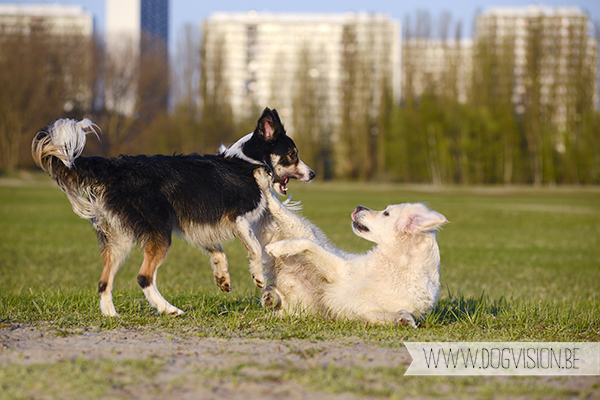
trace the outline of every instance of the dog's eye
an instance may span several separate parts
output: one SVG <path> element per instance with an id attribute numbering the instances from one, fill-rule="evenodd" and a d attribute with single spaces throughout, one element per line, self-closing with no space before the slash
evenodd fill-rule
<path id="1" fill-rule="evenodd" d="M 388 216 L 390 215 L 388 211 L 384 211 L 383 214 L 383 215 L 387 217 Z"/>
<path id="2" fill-rule="evenodd" d="M 296 162 L 297 158 L 297 155 L 294 153 L 290 153 L 289 155 L 288 153 L 288 158 L 292 164 L 293 163 Z"/>

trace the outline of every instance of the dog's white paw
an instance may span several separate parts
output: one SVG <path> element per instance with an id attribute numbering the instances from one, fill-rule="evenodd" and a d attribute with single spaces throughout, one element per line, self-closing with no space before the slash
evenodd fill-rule
<path id="1" fill-rule="evenodd" d="M 252 273 L 252 276 L 254 283 L 258 288 L 263 289 L 266 285 L 266 280 L 262 272 L 258 273 Z"/>
<path id="2" fill-rule="evenodd" d="M 265 191 L 269 189 L 271 185 L 271 179 L 267 173 L 264 168 L 259 168 L 254 171 L 254 176 L 257 183 L 261 189 L 261 190 Z"/>
<path id="3" fill-rule="evenodd" d="M 158 313 L 161 314 L 168 315 L 173 317 L 177 317 L 183 315 L 184 313 L 185 312 L 165 301 L 166 305 L 165 303 L 163 307 L 158 308 Z"/>
<path id="4" fill-rule="evenodd" d="M 267 245 L 265 248 L 266 252 L 272 257 L 274 258 L 278 258 L 286 256 L 290 254 L 289 251 L 289 244 L 288 246 L 289 241 L 280 241 Z"/>
<path id="5" fill-rule="evenodd" d="M 103 315 L 109 317 L 117 317 L 121 315 L 114 310 L 108 311 L 101 310 Z"/>
<path id="6" fill-rule="evenodd" d="M 100 305 L 101 311 L 104 316 L 112 317 L 116 317 L 120 315 L 116 312 L 116 310 L 112 301 L 112 296 L 109 294 L 101 294 L 100 297 Z"/>
<path id="7" fill-rule="evenodd" d="M 409 312 L 405 310 L 402 310 L 396 314 L 396 318 L 394 320 L 394 324 L 398 326 L 408 326 L 417 329 L 417 326 L 415 321 L 413 317 Z"/>
<path id="8" fill-rule="evenodd" d="M 175 309 L 168 312 L 166 313 L 172 317 L 176 317 L 180 316 L 184 314 L 184 311 L 181 310 L 175 307 L 172 308 Z"/>
<path id="9" fill-rule="evenodd" d="M 265 287 L 266 282 L 265 282 L 264 278 L 262 279 L 254 277 L 253 276 L 254 283 L 257 287 L 261 289 Z"/>

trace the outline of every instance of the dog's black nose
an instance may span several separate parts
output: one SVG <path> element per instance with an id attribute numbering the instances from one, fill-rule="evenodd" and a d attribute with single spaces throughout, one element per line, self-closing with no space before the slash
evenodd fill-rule
<path id="1" fill-rule="evenodd" d="M 314 171 L 310 170 L 309 177 L 309 181 L 315 178 L 316 175 Z"/>
<path id="2" fill-rule="evenodd" d="M 357 206 L 355 210 L 352 212 L 351 217 L 354 222 L 355 220 L 355 218 L 356 214 L 364 210 L 369 210 L 368 208 L 361 206 Z"/>

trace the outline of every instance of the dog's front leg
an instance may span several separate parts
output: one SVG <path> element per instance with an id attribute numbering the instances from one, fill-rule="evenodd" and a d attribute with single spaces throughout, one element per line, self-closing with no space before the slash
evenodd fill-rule
<path id="1" fill-rule="evenodd" d="M 316 243 L 308 239 L 295 239 L 293 240 L 284 240 L 267 245 L 265 249 L 272 257 L 276 258 L 301 254 L 305 252 L 312 262 L 311 263 L 328 282 L 333 282 L 340 274 L 339 266 L 345 264 L 346 260 L 320 246 Z"/>
<path id="2" fill-rule="evenodd" d="M 260 288 L 264 288 L 265 286 L 266 280 L 264 276 L 262 264 L 262 248 L 252 229 L 250 222 L 246 219 L 240 216 L 236 220 L 235 224 L 237 229 L 236 236 L 242 243 L 245 247 L 248 253 L 250 260 L 250 269 L 255 285 Z"/>

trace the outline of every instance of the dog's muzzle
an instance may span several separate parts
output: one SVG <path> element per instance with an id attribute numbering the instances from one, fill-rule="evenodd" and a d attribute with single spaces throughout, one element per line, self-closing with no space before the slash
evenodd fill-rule
<path id="1" fill-rule="evenodd" d="M 351 217 L 352 221 L 353 221 L 352 225 L 354 229 L 360 232 L 369 232 L 369 228 L 359 222 L 359 218 L 360 216 L 359 214 L 365 211 L 371 211 L 371 210 L 367 208 L 362 206 L 359 206 L 352 212 Z"/>
<path id="2" fill-rule="evenodd" d="M 307 165 L 300 161 L 299 166 L 299 171 L 274 182 L 274 188 L 276 192 L 282 195 L 287 195 L 287 185 L 290 179 L 293 178 L 305 182 L 309 182 L 313 180 L 316 175 Z"/>

